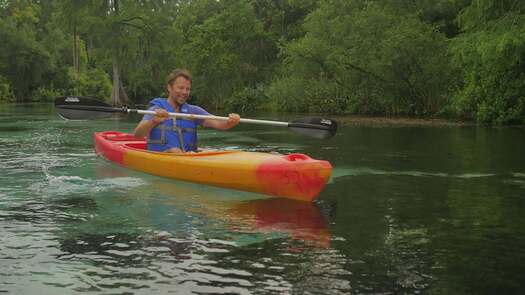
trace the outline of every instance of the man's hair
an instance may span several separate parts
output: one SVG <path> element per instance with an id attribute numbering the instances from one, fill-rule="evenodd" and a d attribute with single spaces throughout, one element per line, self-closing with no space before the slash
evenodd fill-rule
<path id="1" fill-rule="evenodd" d="M 170 85 L 179 77 L 183 77 L 191 82 L 192 82 L 192 78 L 191 74 L 188 70 L 184 69 L 174 69 L 167 77 L 167 84 Z"/>

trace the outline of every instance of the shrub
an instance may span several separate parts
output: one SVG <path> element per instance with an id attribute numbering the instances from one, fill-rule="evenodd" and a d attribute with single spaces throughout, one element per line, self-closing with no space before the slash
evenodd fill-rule
<path id="1" fill-rule="evenodd" d="M 59 97 L 65 95 L 63 89 L 56 89 L 52 86 L 46 87 L 47 86 L 44 86 L 40 87 L 32 93 L 32 100 L 35 101 L 52 101 L 57 97 Z"/>
<path id="2" fill-rule="evenodd" d="M 226 100 L 225 104 L 226 108 L 237 112 L 244 113 L 254 111 L 263 108 L 264 104 L 268 102 L 268 98 L 265 93 L 263 85 L 257 85 L 255 88 L 247 87 L 236 93 L 230 98 Z"/>
<path id="3" fill-rule="evenodd" d="M 72 68 L 68 68 L 68 74 L 69 86 L 66 92 L 72 95 L 81 95 L 90 96 L 98 98 L 105 99 L 109 98 L 111 94 L 112 85 L 109 77 L 103 70 L 99 69 L 91 69 L 84 72 L 78 73 Z"/>
<path id="4" fill-rule="evenodd" d="M 4 77 L 0 76 L 0 102 L 3 101 L 14 101 L 15 99 L 10 83 Z"/>

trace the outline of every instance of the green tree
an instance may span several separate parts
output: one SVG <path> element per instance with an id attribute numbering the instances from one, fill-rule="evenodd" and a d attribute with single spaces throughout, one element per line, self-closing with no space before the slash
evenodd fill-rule
<path id="1" fill-rule="evenodd" d="M 416 1 L 396 0 L 383 0 L 379 2 L 400 14 L 414 14 L 418 16 L 421 21 L 432 25 L 441 32 L 445 34 L 448 38 L 452 38 L 458 35 L 461 32 L 456 20 L 459 13 L 470 4 L 471 0 L 420 0 Z"/>
<path id="2" fill-rule="evenodd" d="M 281 77 L 272 86 L 271 94 L 279 108 L 298 111 L 337 112 L 345 111 L 369 114 L 375 113 L 392 114 L 424 115 L 435 114 L 446 101 L 448 86 L 452 79 L 447 53 L 447 41 L 444 35 L 440 33 L 432 26 L 424 23 L 414 14 L 399 14 L 397 10 L 386 7 L 381 2 L 332 0 L 323 2 L 317 9 L 308 16 L 305 23 L 306 35 L 302 38 L 289 43 L 283 50 L 285 57 Z"/>
<path id="3" fill-rule="evenodd" d="M 11 88 L 10 84 L 8 80 L 1 76 L 0 77 L 0 102 L 7 101 L 12 101 L 15 99 L 14 94 Z"/>
<path id="4" fill-rule="evenodd" d="M 264 48 L 269 40 L 263 29 L 262 23 L 256 17 L 253 5 L 248 1 L 221 1 L 219 8 L 217 1 L 209 1 L 209 6 L 202 7 L 205 11 L 216 10 L 218 11 L 208 16 L 204 13 L 201 21 L 185 31 L 185 22 L 181 22 L 188 17 L 182 17 L 179 26 L 183 36 L 184 40 L 179 52 L 178 65 L 190 68 L 195 76 L 194 92 L 199 97 L 205 97 L 207 102 L 216 108 L 220 107 L 226 98 L 230 97 L 247 86 L 255 86 L 258 82 L 263 81 L 268 74 L 263 54 L 259 49 Z"/>
<path id="5" fill-rule="evenodd" d="M 267 32 L 275 45 L 273 50 L 268 51 L 271 55 L 267 56 L 269 62 L 277 61 L 278 47 L 283 45 L 296 38 L 304 37 L 305 32 L 303 23 L 307 15 L 317 8 L 320 1 L 316 0 L 281 0 L 277 1 L 253 0 L 254 9 L 257 16 L 263 24 L 263 28 Z"/>
<path id="6" fill-rule="evenodd" d="M 463 35 L 455 39 L 452 45 L 452 51 L 454 55 L 454 62 L 463 70 L 464 82 L 454 99 L 454 108 L 459 115 L 477 120 L 481 122 L 502 124 L 507 123 L 525 123 L 525 70 L 524 66 L 525 46 L 525 3 L 521 1 L 510 1 L 476 0 L 460 15 L 459 20 L 464 31 Z"/>
<path id="7" fill-rule="evenodd" d="M 39 21 L 40 11 L 39 6 L 29 1 L 13 1 L 2 7 L 2 17 L 0 20 L 0 52 L 0 73 L 8 82 L 15 96 L 21 100 L 29 100 L 31 93 L 41 85 L 46 83 L 47 77 L 54 69 L 50 52 L 37 40 L 37 26 Z"/>
<path id="8" fill-rule="evenodd" d="M 143 19 L 147 20 L 147 25 L 146 30 L 134 30 L 135 35 L 127 45 L 126 54 L 122 67 L 126 74 L 125 80 L 127 92 L 134 101 L 139 102 L 143 102 L 153 97 L 164 95 L 165 83 L 165 78 L 167 74 L 177 66 L 179 58 L 179 49 L 183 43 L 183 38 L 182 33 L 175 20 L 179 18 L 180 12 L 177 11 L 184 8 L 181 2 L 169 1 L 144 1 L 145 3 L 141 5 L 144 9 L 140 10 Z M 192 23 L 188 19 L 188 26 L 191 27 Z M 203 1 L 198 1 L 195 3 L 200 3 Z"/>

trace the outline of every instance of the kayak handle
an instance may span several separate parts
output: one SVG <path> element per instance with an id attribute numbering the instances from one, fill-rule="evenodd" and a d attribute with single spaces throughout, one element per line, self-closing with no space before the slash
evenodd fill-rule
<path id="1" fill-rule="evenodd" d="M 290 161 L 304 160 L 308 160 L 311 159 L 311 158 L 304 154 L 298 153 L 295 153 L 287 155 L 286 154 L 285 158 Z"/>

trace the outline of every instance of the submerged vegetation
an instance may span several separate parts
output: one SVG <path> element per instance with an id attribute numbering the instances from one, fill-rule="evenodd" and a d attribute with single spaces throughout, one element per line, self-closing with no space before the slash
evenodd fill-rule
<path id="1" fill-rule="evenodd" d="M 245 112 L 259 109 L 344 114 L 458 118 L 496 124 L 525 124 L 525 2 L 513 0 L 269 0 L 175 0 L 171 1 L 149 0 L 0 0 L 0 101 L 48 101 L 59 95 L 72 94 L 103 98 L 114 104 L 143 103 L 153 97 L 163 95 L 166 73 L 177 67 L 187 67 L 195 76 L 193 102 L 215 109 L 222 108 Z"/>

